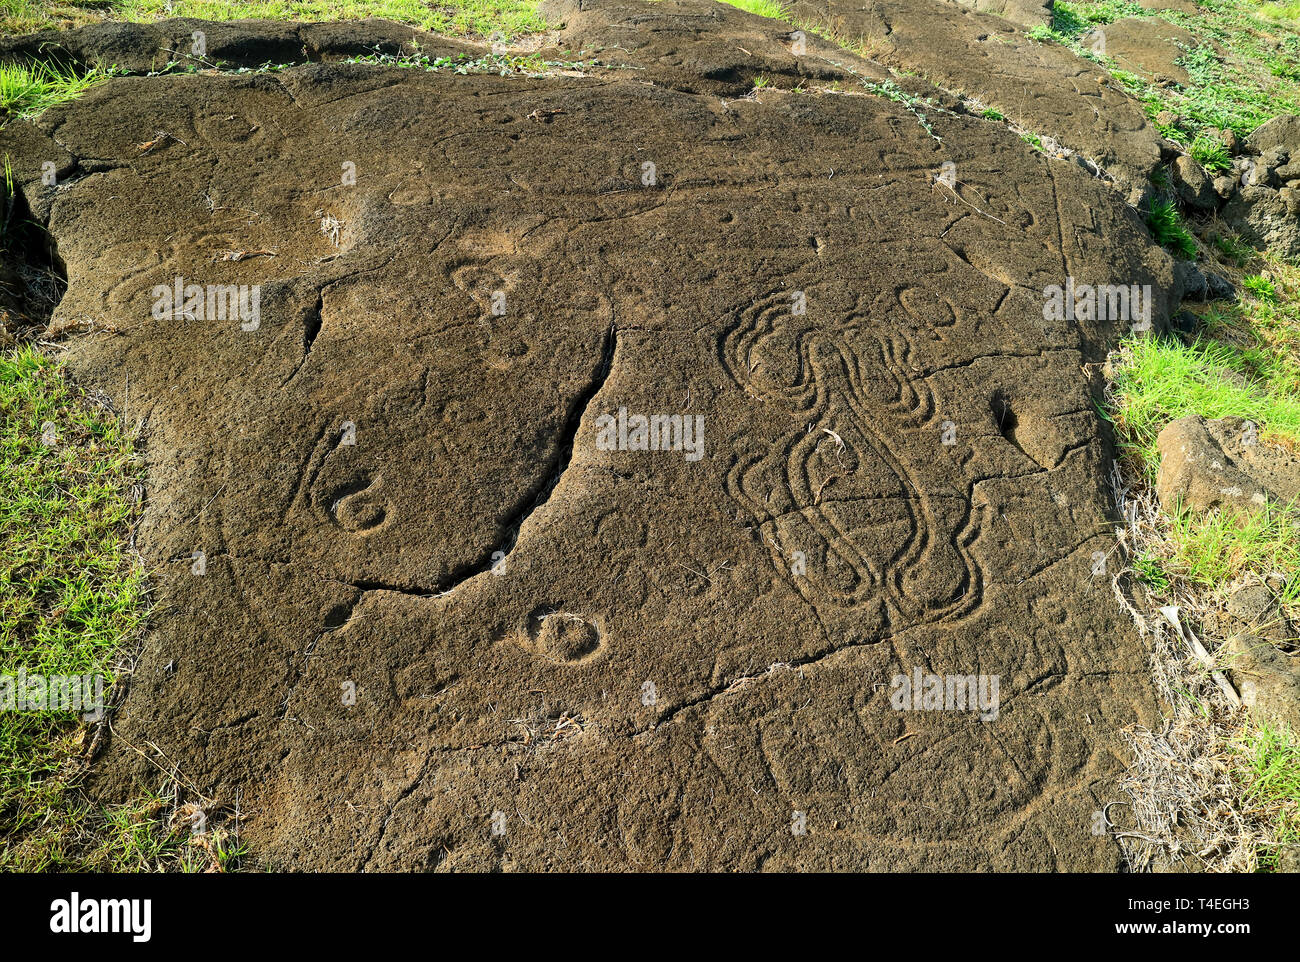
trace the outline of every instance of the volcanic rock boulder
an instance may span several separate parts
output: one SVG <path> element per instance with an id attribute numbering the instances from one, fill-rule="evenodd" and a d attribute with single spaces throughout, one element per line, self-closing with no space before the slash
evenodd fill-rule
<path id="1" fill-rule="evenodd" d="M 889 81 L 890 72 L 879 64 L 853 54 L 838 45 L 779 20 L 751 15 L 727 4 L 697 0 L 656 0 L 652 5 L 640 0 L 544 0 L 539 11 L 559 28 L 554 55 L 572 49 L 585 58 L 595 58 L 611 68 L 630 66 L 639 78 L 677 90 L 738 98 L 751 92 L 759 79 L 784 87 L 816 83 L 858 86 L 864 81 Z"/>
<path id="2" fill-rule="evenodd" d="M 1142 189 L 1161 158 L 1161 139 L 1137 102 L 1125 94 L 1100 67 L 1077 57 L 1060 45 L 1034 41 L 1004 19 L 969 9 L 954 9 L 949 0 L 798 0 L 791 9 L 795 17 L 861 43 L 873 58 L 890 67 L 915 72 L 955 95 L 975 98 L 1041 137 L 1048 137 L 1096 162 L 1129 191 Z"/>
<path id="3" fill-rule="evenodd" d="M 1293 730 L 1300 725 L 1300 656 L 1294 651 L 1286 651 L 1257 634 L 1243 632 L 1230 637 L 1216 653 L 1218 663 L 1229 669 L 1234 684 L 1240 692 L 1244 704 L 1254 713 L 1271 724 Z"/>
<path id="4" fill-rule="evenodd" d="M 1262 249 L 1267 248 L 1288 256 L 1300 255 L 1300 117 L 1285 115 L 1270 120 L 1255 130 L 1246 141 L 1249 153 L 1234 158 L 1233 178 L 1224 185 L 1227 201 L 1222 210 L 1223 219 L 1250 243 Z"/>
<path id="5" fill-rule="evenodd" d="M 34 34 L 0 38 L 0 63 L 54 62 L 82 69 L 93 66 L 140 74 L 165 70 L 169 65 L 247 67 L 381 55 L 393 56 L 417 52 L 430 58 L 453 57 L 477 51 L 477 46 L 427 33 L 387 20 L 368 20 L 360 22 L 299 24 L 274 21 L 207 21 L 190 18 L 174 18 L 155 23 L 100 23 L 68 31 L 45 30 Z"/>
<path id="6" fill-rule="evenodd" d="M 69 282 L 53 320 L 74 375 L 146 429 L 150 495 L 137 541 L 157 576 L 157 614 L 96 781 L 105 797 L 123 797 L 159 763 L 216 807 L 239 805 L 254 853 L 281 867 L 348 869 L 1115 869 L 1117 844 L 1094 830 L 1126 757 L 1121 728 L 1156 718 L 1142 645 L 1113 598 L 1106 445 L 1088 370 L 1130 325 L 1124 317 L 1053 320 L 1043 292 L 1068 283 L 1137 284 L 1151 292 L 1157 326 L 1169 314 L 1170 262 L 1115 192 L 1077 167 L 1045 159 L 998 125 L 944 114 L 923 125 L 907 105 L 876 96 L 770 92 L 732 103 L 623 76 L 522 78 L 314 64 L 273 74 L 117 78 L 76 102 L 0 132 L 32 209 L 47 221 Z"/>
<path id="7" fill-rule="evenodd" d="M 1260 442 L 1254 423 L 1238 418 L 1208 420 L 1196 415 L 1188 415 L 1165 426 L 1157 440 L 1160 462 L 1155 489 L 1163 507 L 1172 513 L 1181 506 L 1198 510 L 1225 508 L 1236 510 L 1256 510 L 1270 503 L 1287 505 L 1300 496 L 1300 461 L 1286 450 Z"/>
<path id="8" fill-rule="evenodd" d="M 1190 31 L 1158 18 L 1124 18 L 1093 30 L 1091 47 L 1098 52 L 1110 57 L 1122 68 L 1157 83 L 1166 82 L 1185 84 L 1191 80 L 1186 70 L 1178 61 L 1197 45 L 1197 38 Z"/>
<path id="9" fill-rule="evenodd" d="M 1018 25 L 1026 27 L 1050 24 L 1052 17 L 1053 0 L 955 0 L 963 5 L 982 12 L 997 15 Z"/>
<path id="10" fill-rule="evenodd" d="M 1197 211 L 1208 212 L 1212 211 L 1218 206 L 1219 200 L 1214 189 L 1213 180 L 1200 164 L 1188 154 L 1179 154 L 1169 168 L 1170 178 L 1179 199 L 1187 206 Z"/>

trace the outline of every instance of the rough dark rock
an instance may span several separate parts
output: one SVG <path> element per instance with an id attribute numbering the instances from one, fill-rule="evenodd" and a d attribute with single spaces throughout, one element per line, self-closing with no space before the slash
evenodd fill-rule
<path id="1" fill-rule="evenodd" d="M 1200 9 L 1195 0 L 1138 0 L 1139 6 L 1146 10 L 1157 11 L 1169 10 L 1191 14 L 1197 13 Z"/>
<path id="2" fill-rule="evenodd" d="M 1261 184 L 1247 183 L 1236 190 L 1228 199 L 1221 212 L 1224 221 L 1256 249 L 1267 249 L 1286 257 L 1300 256 L 1300 193 L 1288 186 L 1277 189 Z"/>
<path id="3" fill-rule="evenodd" d="M 1179 281 L 1183 299 L 1191 299 L 1199 301 L 1204 301 L 1208 299 L 1209 291 L 1209 284 L 1207 278 L 1193 262 L 1180 260 L 1175 263 L 1175 274 Z"/>
<path id="4" fill-rule="evenodd" d="M 1190 208 L 1203 212 L 1213 211 L 1218 205 L 1218 200 L 1212 180 L 1201 165 L 1189 155 L 1183 154 L 1177 157 L 1170 168 L 1170 177 L 1179 199 Z"/>
<path id="5" fill-rule="evenodd" d="M 1219 196 L 1227 199 L 1220 216 L 1254 246 L 1260 249 L 1267 248 L 1288 257 L 1300 256 L 1300 158 L 1300 117 L 1285 115 L 1269 121 L 1252 132 L 1244 145 L 1250 152 L 1234 158 L 1233 179 L 1215 178 L 1214 187 Z M 1233 144 L 1234 151 L 1242 145 Z"/>
<path id="6" fill-rule="evenodd" d="M 69 288 L 49 324 L 75 377 L 147 425 L 148 503 L 136 540 L 157 580 L 157 614 L 94 786 L 106 800 L 125 798 L 153 769 L 130 745 L 153 744 L 216 807 L 240 802 L 254 855 L 298 869 L 1116 869 L 1116 841 L 1091 831 L 1128 756 L 1122 730 L 1158 719 L 1143 645 L 1096 565 L 1113 547 L 1106 436 L 1088 373 L 1138 319 L 1101 312 L 1059 318 L 1044 308 L 1053 286 L 1136 285 L 1157 328 L 1166 326 L 1181 286 L 1135 212 L 1101 178 L 1037 153 L 1004 127 L 848 87 L 841 94 L 766 89 L 739 100 L 721 92 L 752 87 L 754 65 L 785 78 L 831 76 L 858 61 L 789 53 L 779 24 L 698 2 L 582 4 L 562 32 L 638 69 L 580 77 L 495 77 L 316 62 L 274 74 L 117 77 L 76 102 L 0 131 L 24 194 L 55 240 Z M 1066 107 L 1058 51 L 1014 38 L 1008 68 L 986 75 L 991 92 L 1100 145 L 1130 122 L 1112 92 L 1071 60 L 1065 75 L 1092 84 L 1082 106 Z M 934 5 L 879 4 L 853 12 L 890 22 L 889 55 L 984 71 L 1003 21 L 949 6 L 932 55 L 916 53 Z M 997 715 L 898 708 L 896 680 L 915 672 L 1000 679 Z M 607 448 L 607 426 L 621 411 L 704 419 L 701 453 Z M 177 281 L 259 290 L 257 318 L 164 301 Z M 1111 157 L 1141 167 L 1157 151 L 1137 121 Z M 633 22 L 648 44 L 617 53 Z M 47 159 L 60 167 L 56 186 L 39 180 Z"/>
<path id="7" fill-rule="evenodd" d="M 1190 77 L 1177 60 L 1185 55 L 1185 50 L 1196 45 L 1196 37 L 1185 29 L 1158 18 L 1124 18 L 1097 28 L 1096 33 L 1101 39 L 1100 46 L 1094 45 L 1093 49 L 1113 59 L 1119 67 L 1153 82 L 1170 81 L 1181 85 L 1189 82 Z"/>
<path id="8" fill-rule="evenodd" d="M 1161 160 L 1161 138 L 1138 104 L 1114 85 L 1106 72 L 1096 65 L 1079 58 L 1060 45 L 1035 42 L 1003 19 L 963 8 L 955 14 L 947 0 L 801 0 L 792 6 L 792 16 L 851 37 L 861 37 L 870 57 L 888 66 L 917 73 L 939 86 L 976 97 L 1025 128 L 1088 156 L 1127 188 L 1145 183 Z"/>
<path id="9" fill-rule="evenodd" d="M 1282 581 L 1283 577 L 1280 573 L 1267 580 L 1250 582 L 1237 587 L 1228 598 L 1224 614 L 1229 626 L 1224 634 L 1247 632 L 1264 639 L 1289 653 L 1295 651 L 1298 641 L 1295 631 L 1280 603 L 1279 592 L 1284 585 Z"/>
<path id="10" fill-rule="evenodd" d="M 129 73 L 160 71 L 171 61 L 194 65 L 221 65 L 256 68 L 262 65 L 336 60 L 378 53 L 392 55 L 413 53 L 417 42 L 422 53 L 434 57 L 479 53 L 481 48 L 382 19 L 347 23 L 302 24 L 272 21 L 208 21 L 190 18 L 177 18 L 146 24 L 106 22 L 68 31 L 47 31 L 15 37 L 0 36 L 0 63 L 54 61 L 82 68 L 91 66 L 114 67 Z"/>
<path id="11" fill-rule="evenodd" d="M 1237 291 L 1235 286 L 1226 276 L 1212 272 L 1206 274 L 1207 292 L 1207 300 L 1235 300 L 1237 296 Z"/>
<path id="12" fill-rule="evenodd" d="M 639 77 L 685 92 L 737 97 L 749 94 L 760 76 L 783 88 L 810 83 L 837 83 L 850 89 L 861 88 L 862 83 L 891 81 L 890 73 L 879 64 L 851 54 L 839 46 L 783 22 L 748 14 L 723 3 L 704 3 L 697 0 L 660 0 L 651 8 L 639 0 L 613 0 L 597 3 L 584 0 L 545 0 L 540 9 L 548 21 L 560 27 L 556 46 L 580 51 L 584 57 L 594 55 L 609 63 L 635 65 Z"/>
<path id="13" fill-rule="evenodd" d="M 1246 141 L 1252 150 L 1261 155 L 1271 150 L 1280 149 L 1293 156 L 1300 156 L 1300 117 L 1293 115 L 1281 115 L 1263 124 L 1252 132 Z"/>
<path id="14" fill-rule="evenodd" d="M 1225 508 L 1236 510 L 1256 509 L 1270 503 L 1289 504 L 1300 492 L 1300 460 L 1284 449 L 1260 442 L 1254 424 L 1239 418 L 1208 420 L 1196 415 L 1190 415 L 1171 423 L 1160 434 L 1157 443 L 1161 459 L 1155 488 L 1161 503 L 1167 511 L 1173 511 L 1180 505 L 1194 509 Z"/>
<path id="15" fill-rule="evenodd" d="M 1273 726 L 1283 726 L 1293 731 L 1300 730 L 1300 655 L 1286 653 L 1267 640 L 1257 635 L 1245 632 L 1231 636 L 1215 654 L 1219 666 L 1226 668 L 1246 707 Z"/>
<path id="16" fill-rule="evenodd" d="M 1020 26 L 1029 28 L 1050 23 L 1052 18 L 1053 0 L 955 0 L 965 6 L 984 13 L 996 15 Z"/>

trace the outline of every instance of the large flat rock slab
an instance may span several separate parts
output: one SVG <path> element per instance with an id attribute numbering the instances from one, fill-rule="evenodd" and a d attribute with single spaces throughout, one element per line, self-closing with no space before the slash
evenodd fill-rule
<path id="1" fill-rule="evenodd" d="M 1094 43 L 1121 68 L 1136 74 L 1151 82 L 1170 82 L 1186 85 L 1191 79 L 1186 70 L 1178 61 L 1200 44 L 1197 38 L 1189 31 L 1159 18 L 1124 18 L 1093 30 Z"/>
<path id="2" fill-rule="evenodd" d="M 1117 844 L 1092 829 L 1126 759 L 1120 729 L 1156 717 L 1142 644 L 1112 597 L 1106 445 L 1088 370 L 1130 325 L 1122 319 L 1050 320 L 1043 291 L 1068 281 L 1147 286 L 1157 326 L 1168 313 L 1171 264 L 1115 192 L 1077 167 L 1045 159 L 998 125 L 945 114 L 928 131 L 906 105 L 882 97 L 771 92 L 735 102 L 631 78 L 507 78 L 316 63 L 271 75 L 117 78 L 72 104 L 0 131 L 31 208 L 48 223 L 69 287 L 52 320 L 75 376 L 146 426 L 149 500 L 137 542 L 158 575 L 158 611 L 97 783 L 112 798 L 151 773 L 148 753 L 218 805 L 239 805 L 255 854 L 303 869 L 1115 869 Z M 895 704 L 899 676 L 998 678 L 992 712 Z M 635 415 L 659 415 L 696 428 L 683 446 L 638 444 Z M 40 182 L 46 159 L 59 169 L 55 187 Z"/>
<path id="3" fill-rule="evenodd" d="M 442 37 L 391 21 L 376 19 L 347 23 L 298 23 L 274 21 L 209 21 L 192 18 L 173 18 L 151 23 L 105 22 L 67 31 L 48 30 L 21 36 L 0 36 L 0 63 L 57 62 L 82 68 L 95 66 L 120 72 L 142 74 L 165 71 L 173 62 L 192 67 L 215 66 L 258 68 L 264 65 L 339 60 L 346 58 L 419 52 L 430 57 L 454 57 L 481 52 L 481 46 Z"/>
<path id="4" fill-rule="evenodd" d="M 916 73 L 947 90 L 978 99 L 1030 131 L 1047 136 L 1093 160 L 1127 187 L 1142 186 L 1161 158 L 1161 139 L 1138 103 L 1117 87 L 1106 71 L 1057 44 L 1036 42 L 1003 18 L 953 5 L 949 0 L 799 0 L 790 9 L 794 17 L 845 38 L 859 40 L 872 58 L 883 64 Z"/>

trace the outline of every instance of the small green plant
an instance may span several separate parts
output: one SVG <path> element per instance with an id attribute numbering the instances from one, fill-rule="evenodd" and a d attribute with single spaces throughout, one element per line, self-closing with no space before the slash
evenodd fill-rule
<path id="1" fill-rule="evenodd" d="M 1189 148 L 1190 155 L 1201 164 L 1208 172 L 1224 172 L 1232 169 L 1232 160 L 1227 148 L 1220 139 L 1201 134 L 1194 138 Z"/>
<path id="2" fill-rule="evenodd" d="M 725 0 L 731 5 L 746 12 L 772 19 L 787 19 L 788 13 L 785 5 L 775 0 Z"/>
<path id="3" fill-rule="evenodd" d="M 580 70 L 597 65 L 597 61 L 548 61 L 535 54 L 523 56 L 500 53 L 489 53 L 473 59 L 467 55 L 431 57 L 417 49 L 414 53 L 399 55 L 375 53 L 350 57 L 345 62 L 355 64 L 369 64 L 436 73 L 445 70 L 459 75 L 480 74 L 484 73 L 505 76 L 516 74 L 531 76 L 545 74 L 554 70 Z"/>
<path id="4" fill-rule="evenodd" d="M 1211 591 L 1217 591 L 1249 572 L 1264 574 L 1274 571 L 1300 572 L 1300 518 L 1293 505 L 1266 505 L 1258 509 L 1246 511 L 1215 510 L 1197 511 L 1180 507 L 1171 514 L 1171 539 L 1174 549 L 1173 557 L 1165 561 L 1165 570 L 1180 576 L 1192 584 Z M 1300 602 L 1300 579 L 1290 577 L 1279 595 L 1279 601 L 1292 612 Z"/>
<path id="5" fill-rule="evenodd" d="M 1270 304 L 1275 304 L 1279 298 L 1274 282 L 1261 275 L 1252 275 L 1243 278 L 1241 282 L 1243 287 L 1249 291 L 1258 299 Z"/>
<path id="6" fill-rule="evenodd" d="M 6 152 L 4 159 L 4 173 L 3 196 L 0 196 L 0 252 L 4 251 L 10 223 L 13 216 L 17 201 L 17 194 L 10 157 Z"/>
<path id="7" fill-rule="evenodd" d="M 996 121 L 1001 121 L 1005 119 L 1004 115 L 1000 112 L 993 108 L 985 108 L 980 115 L 985 119 Z"/>
<path id="8" fill-rule="evenodd" d="M 1193 413 L 1211 419 L 1233 416 L 1251 420 L 1293 443 L 1300 440 L 1300 396 L 1283 385 L 1275 386 L 1251 376 L 1252 353 L 1213 341 L 1186 344 L 1175 338 L 1138 337 L 1127 340 L 1121 349 L 1115 371 L 1113 394 L 1116 403 L 1114 415 L 1122 447 L 1142 464 L 1152 483 L 1159 460 L 1155 442 L 1161 430 L 1172 421 Z"/>
<path id="9" fill-rule="evenodd" d="M 1133 561 L 1133 567 L 1139 581 L 1155 594 L 1159 595 L 1167 593 L 1171 586 L 1171 582 L 1159 558 L 1148 552 L 1140 555 Z"/>
<path id="10" fill-rule="evenodd" d="M 1214 244 L 1224 258 L 1237 267 L 1244 267 L 1256 256 L 1256 252 L 1235 233 L 1220 233 L 1214 237 Z"/>
<path id="11" fill-rule="evenodd" d="M 1147 218 L 1147 225 L 1158 243 L 1176 255 L 1184 259 L 1194 259 L 1196 252 L 1196 244 L 1194 238 L 1183 223 L 1175 205 L 1169 201 L 1155 201 L 1151 205 Z"/>
<path id="12" fill-rule="evenodd" d="M 858 80 L 865 89 L 874 94 L 899 104 L 910 112 L 925 132 L 935 141 L 940 141 L 921 106 L 926 105 L 946 112 L 944 108 L 934 104 L 929 100 L 907 92 L 891 79 L 879 82 L 868 80 L 859 76 Z"/>
<path id="13" fill-rule="evenodd" d="M 1282 846 L 1300 842 L 1300 740 L 1289 730 L 1266 723 L 1258 723 L 1257 727 L 1248 725 L 1230 744 L 1233 761 L 1233 775 L 1248 800 L 1261 808 L 1271 820 L 1274 844 L 1267 850 L 1260 853 L 1261 866 L 1267 869 L 1275 868 L 1278 850 Z"/>

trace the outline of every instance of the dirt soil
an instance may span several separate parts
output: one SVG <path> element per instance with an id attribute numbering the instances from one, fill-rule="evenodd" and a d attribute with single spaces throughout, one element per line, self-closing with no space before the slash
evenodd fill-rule
<path id="1" fill-rule="evenodd" d="M 0 130 L 31 211 L 48 226 L 69 286 L 51 321 L 75 377 L 147 427 L 148 505 L 136 543 L 157 574 L 157 615 L 94 783 L 105 798 L 123 797 L 161 765 L 224 812 L 238 806 L 254 857 L 291 869 L 1116 870 L 1119 848 L 1096 824 L 1128 759 L 1121 728 L 1159 719 L 1142 643 L 1115 599 L 1105 559 L 1115 546 L 1097 367 L 1128 322 L 1044 319 L 1044 289 L 1068 282 L 1150 285 L 1157 328 L 1178 305 L 1172 265 L 1113 186 L 1077 165 L 1038 154 L 1004 125 L 869 94 L 854 77 L 888 78 L 883 66 L 810 42 L 808 54 L 791 54 L 789 28 L 711 2 L 582 2 L 560 39 L 625 69 L 536 78 L 310 62 L 276 73 L 119 76 L 76 102 Z M 833 15 L 890 21 L 890 57 L 964 76 L 998 51 L 984 88 L 1014 106 L 1021 74 L 1033 82 L 1021 105 L 1136 168 L 1154 160 L 1145 122 L 1072 59 L 1078 100 L 1046 82 L 1060 49 L 977 38 L 994 18 L 951 5 L 892 1 L 827 7 Z M 997 716 L 891 707 L 895 676 L 998 676 Z M 686 450 L 609 450 L 607 424 L 621 412 L 702 418 L 702 456 Z M 161 299 L 179 283 L 257 287 L 259 315 Z M 189 23 L 103 31 L 128 49 L 190 34 Z M 252 49 L 295 27 L 240 24 L 221 35 Z M 757 72 L 807 86 L 743 97 Z M 96 53 L 88 30 L 67 42 L 83 59 Z M 840 76 L 842 94 L 813 89 Z"/>

